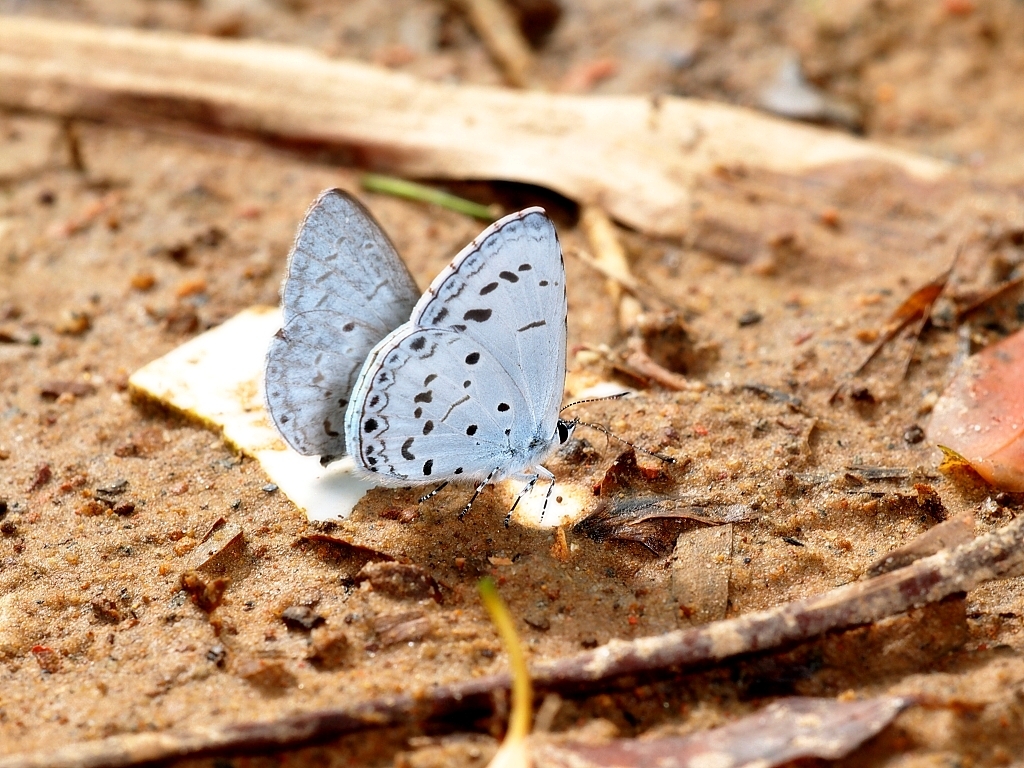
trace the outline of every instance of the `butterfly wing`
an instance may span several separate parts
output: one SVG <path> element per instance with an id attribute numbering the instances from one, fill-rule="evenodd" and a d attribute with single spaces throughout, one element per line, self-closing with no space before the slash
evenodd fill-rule
<path id="1" fill-rule="evenodd" d="M 510 215 L 490 226 L 437 277 L 413 310 L 410 321 L 385 338 L 372 352 L 356 386 L 345 426 L 358 465 L 398 482 L 424 482 L 460 476 L 479 480 L 498 468 L 496 478 L 519 472 L 546 454 L 554 440 L 565 377 L 566 303 L 564 266 L 554 227 L 541 209 L 533 208 Z"/>
<path id="2" fill-rule="evenodd" d="M 415 283 L 388 237 L 363 205 L 340 189 L 324 190 L 306 213 L 289 256 L 286 280 L 282 292 L 283 326 L 270 342 L 265 367 L 265 395 L 268 412 L 282 437 L 302 455 L 338 456 L 345 453 L 344 416 L 357 375 L 371 349 L 391 331 L 407 320 L 418 296 Z"/>

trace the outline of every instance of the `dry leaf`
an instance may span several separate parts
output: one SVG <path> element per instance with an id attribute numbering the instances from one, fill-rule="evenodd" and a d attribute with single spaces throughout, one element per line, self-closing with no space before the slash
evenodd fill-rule
<path id="1" fill-rule="evenodd" d="M 935 405 L 927 433 L 931 441 L 958 454 L 984 479 L 1001 489 L 1018 492 L 1024 491 L 1024 331 L 1018 331 L 968 359 Z"/>
<path id="2" fill-rule="evenodd" d="M 544 765 L 554 766 L 631 768 L 635 766 L 657 766 L 661 768 L 694 768 L 713 765 L 719 768 L 738 768 L 745 766 L 767 768 L 803 758 L 837 759 L 845 756 L 886 727 L 911 701 L 905 698 L 886 697 L 856 701 L 838 701 L 830 699 L 794 698 L 779 701 L 754 714 L 722 727 L 681 737 L 667 737 L 648 739 L 619 739 L 600 745 L 568 744 L 539 746 L 535 754 Z"/>

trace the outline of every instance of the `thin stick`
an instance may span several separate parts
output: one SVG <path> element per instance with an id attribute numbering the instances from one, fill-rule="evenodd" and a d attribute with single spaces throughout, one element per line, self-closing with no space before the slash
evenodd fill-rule
<path id="1" fill-rule="evenodd" d="M 955 550 L 943 551 L 876 578 L 843 586 L 824 594 L 736 618 L 632 641 L 613 641 L 597 649 L 534 665 L 531 671 L 535 689 L 541 692 L 569 692 L 608 685 L 619 676 L 704 667 L 743 655 L 774 650 L 816 638 L 826 633 L 866 624 L 970 590 L 987 581 L 1004 577 L 1024 560 L 1024 516 Z M 464 710 L 493 707 L 493 693 L 511 690 L 511 676 L 503 674 L 427 689 L 421 692 L 371 700 L 332 709 L 305 713 L 273 721 L 236 724 L 190 732 L 128 735 L 0 758 L 0 768 L 124 768 L 158 760 L 288 748 L 364 730 L 418 722 Z"/>
<path id="2" fill-rule="evenodd" d="M 456 0 L 455 4 L 465 12 L 472 26 L 487 49 L 491 57 L 501 69 L 508 84 L 518 88 L 527 88 L 530 83 L 530 72 L 533 67 L 533 54 L 510 9 L 504 0 Z"/>
<path id="3" fill-rule="evenodd" d="M 705 384 L 698 382 L 692 382 L 684 376 L 669 370 L 665 368 L 649 357 L 642 339 L 632 338 L 627 341 L 627 352 L 620 364 L 623 370 L 636 376 L 653 381 L 664 388 L 673 391 L 689 391 L 703 388 Z"/>

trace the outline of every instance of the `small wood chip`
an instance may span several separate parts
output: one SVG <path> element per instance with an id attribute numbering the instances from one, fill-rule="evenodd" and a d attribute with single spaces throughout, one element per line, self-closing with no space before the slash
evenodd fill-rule
<path id="1" fill-rule="evenodd" d="M 367 580 L 375 591 L 393 598 L 418 600 L 430 598 L 440 602 L 441 594 L 437 583 L 424 568 L 416 565 L 391 562 L 373 562 L 365 564 L 356 576 L 357 581 Z"/>
<path id="2" fill-rule="evenodd" d="M 431 631 L 431 625 L 428 617 L 421 611 L 410 611 L 383 615 L 375 619 L 372 624 L 374 630 L 381 645 L 388 646 L 402 643 L 419 641 L 426 637 Z"/>
<path id="3" fill-rule="evenodd" d="M 229 567 L 232 561 L 240 556 L 245 548 L 245 539 L 243 530 L 237 523 L 226 522 L 215 526 L 208 532 L 201 544 L 189 553 L 186 565 L 189 569 L 224 570 Z"/>
<path id="4" fill-rule="evenodd" d="M 93 385 L 85 382 L 69 381 L 50 381 L 43 384 L 40 388 L 40 394 L 44 399 L 51 400 L 56 400 L 63 395 L 69 395 L 75 397 L 84 397 L 95 393 L 97 389 Z"/>

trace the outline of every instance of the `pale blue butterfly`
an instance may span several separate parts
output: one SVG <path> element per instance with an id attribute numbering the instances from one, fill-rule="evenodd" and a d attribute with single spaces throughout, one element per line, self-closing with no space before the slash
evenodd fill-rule
<path id="1" fill-rule="evenodd" d="M 417 302 L 415 284 L 387 236 L 364 207 L 341 189 L 322 192 L 306 214 L 291 252 L 282 297 L 284 324 L 269 346 L 266 367 L 266 400 L 269 413 L 282 436 L 299 454 L 320 455 L 323 464 L 349 452 L 357 468 L 385 486 L 422 485 L 461 479 L 478 483 L 463 515 L 487 483 L 513 477 L 527 482 L 514 505 L 540 478 L 555 479 L 540 462 L 570 436 L 576 422 L 559 419 L 565 376 L 567 306 L 564 263 L 554 227 L 541 208 L 534 207 L 509 215 L 489 226 L 441 272 Z"/>

